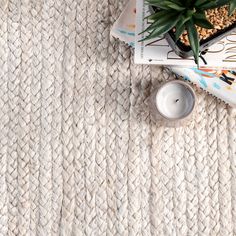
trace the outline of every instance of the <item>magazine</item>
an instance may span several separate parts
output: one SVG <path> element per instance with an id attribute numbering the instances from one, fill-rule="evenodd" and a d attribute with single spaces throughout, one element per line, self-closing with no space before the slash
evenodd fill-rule
<path id="1" fill-rule="evenodd" d="M 136 26 L 135 49 L 135 63 L 140 64 L 153 64 L 166 65 L 191 66 L 196 66 L 193 57 L 185 59 L 179 57 L 175 53 L 164 38 L 159 38 L 151 40 L 145 41 L 140 42 L 140 40 L 147 36 L 148 33 L 139 34 L 143 32 L 150 23 L 147 19 L 143 19 L 151 14 L 148 5 L 144 4 L 144 0 L 136 0 Z M 200 59 L 200 67 L 208 67 L 235 68 L 236 66 L 236 31 L 217 43 L 210 47 L 206 54 L 202 55 L 203 60 Z"/>

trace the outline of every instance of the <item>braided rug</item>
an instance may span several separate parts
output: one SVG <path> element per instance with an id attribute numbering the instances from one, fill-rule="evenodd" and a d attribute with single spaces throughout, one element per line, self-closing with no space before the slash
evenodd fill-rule
<path id="1" fill-rule="evenodd" d="M 122 235 L 165 235 L 213 235 L 231 236 L 236 235 L 236 112 L 205 93 L 198 90 L 198 105 L 195 118 L 188 127 L 174 129 L 162 127 L 151 119 L 148 108 L 148 96 L 156 84 L 166 79 L 160 67 L 133 65 L 133 52 L 125 45 L 110 37 L 110 28 L 119 15 L 126 1 L 113 0 L 1 0 L 0 6 L 0 235 L 37 235 L 41 236 L 60 235 Z"/>

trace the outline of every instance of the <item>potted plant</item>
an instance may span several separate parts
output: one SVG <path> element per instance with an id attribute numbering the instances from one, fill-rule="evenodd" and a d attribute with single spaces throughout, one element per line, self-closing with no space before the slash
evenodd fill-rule
<path id="1" fill-rule="evenodd" d="M 199 53 L 205 51 L 210 46 L 220 40 L 231 32 L 236 28 L 236 0 L 146 0 L 151 9 L 151 15 L 147 17 L 150 24 L 142 33 L 146 32 L 150 33 L 143 40 L 153 39 L 154 38 L 165 35 L 168 42 L 175 52 L 180 56 L 184 58 L 191 56 L 194 56 L 195 62 L 199 65 Z"/>

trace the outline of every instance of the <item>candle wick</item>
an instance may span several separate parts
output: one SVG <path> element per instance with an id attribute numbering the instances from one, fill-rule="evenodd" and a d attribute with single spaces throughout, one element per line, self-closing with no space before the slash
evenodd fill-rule
<path id="1" fill-rule="evenodd" d="M 176 102 L 177 104 L 180 100 L 181 99 L 176 99 L 175 103 Z"/>

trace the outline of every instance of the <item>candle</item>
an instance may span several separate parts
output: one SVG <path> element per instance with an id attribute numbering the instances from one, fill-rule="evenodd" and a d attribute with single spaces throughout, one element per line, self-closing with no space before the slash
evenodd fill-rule
<path id="1" fill-rule="evenodd" d="M 193 111 L 195 106 L 196 101 L 195 94 L 191 86 L 186 83 L 182 81 L 177 80 L 173 80 L 163 84 L 157 89 L 155 91 L 152 96 L 152 106 L 154 109 L 155 117 L 165 122 L 165 125 L 170 126 L 183 125 L 185 121 L 189 118 Z"/>

